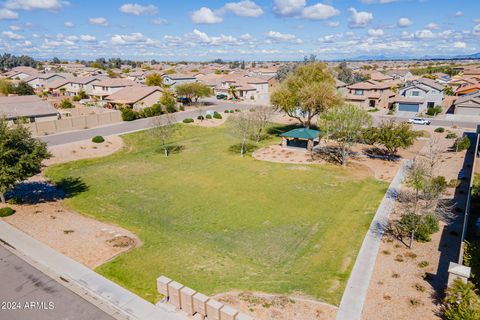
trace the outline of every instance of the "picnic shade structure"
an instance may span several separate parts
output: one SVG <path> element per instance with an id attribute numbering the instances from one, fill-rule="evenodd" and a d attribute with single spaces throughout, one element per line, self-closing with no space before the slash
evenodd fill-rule
<path id="1" fill-rule="evenodd" d="M 320 131 L 307 128 L 297 128 L 284 133 L 279 135 L 282 137 L 282 147 L 292 146 L 303 147 L 306 145 L 307 150 L 312 151 L 316 141 L 318 143 L 321 132 Z"/>

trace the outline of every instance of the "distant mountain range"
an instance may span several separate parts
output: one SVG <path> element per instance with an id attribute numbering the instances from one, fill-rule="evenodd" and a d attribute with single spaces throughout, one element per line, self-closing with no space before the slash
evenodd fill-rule
<path id="1" fill-rule="evenodd" d="M 445 56 L 447 55 L 442 56 L 442 55 L 417 57 L 413 56 L 395 56 L 377 55 L 373 56 L 365 55 L 355 57 L 346 59 L 339 59 L 337 60 L 356 61 L 377 61 L 400 60 L 459 60 L 476 59 L 480 59 L 480 52 L 478 53 L 465 55 Z"/>

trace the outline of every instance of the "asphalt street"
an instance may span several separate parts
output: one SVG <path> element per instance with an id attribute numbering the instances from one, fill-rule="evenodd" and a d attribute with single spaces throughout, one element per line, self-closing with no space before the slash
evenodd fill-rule
<path id="1" fill-rule="evenodd" d="M 0 319 L 4 320 L 58 320 L 62 319 L 69 320 L 114 320 L 114 318 L 51 278 L 29 264 L 0 244 Z"/>

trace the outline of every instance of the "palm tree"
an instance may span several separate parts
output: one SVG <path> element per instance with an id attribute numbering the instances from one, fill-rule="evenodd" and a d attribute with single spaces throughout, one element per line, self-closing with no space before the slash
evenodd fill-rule
<path id="1" fill-rule="evenodd" d="M 229 87 L 227 92 L 234 98 L 237 99 L 237 94 L 238 90 L 234 85 L 230 85 L 230 87 Z"/>

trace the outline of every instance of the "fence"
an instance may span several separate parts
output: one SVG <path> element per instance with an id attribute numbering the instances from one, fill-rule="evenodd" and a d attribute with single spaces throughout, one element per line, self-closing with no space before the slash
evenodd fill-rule
<path id="1" fill-rule="evenodd" d="M 31 131 L 34 136 L 39 136 L 53 134 L 62 132 L 86 129 L 109 124 L 117 123 L 122 121 L 121 112 L 116 110 L 111 110 L 100 113 L 73 116 L 51 121 L 49 121 L 28 123 L 24 125 Z"/>

